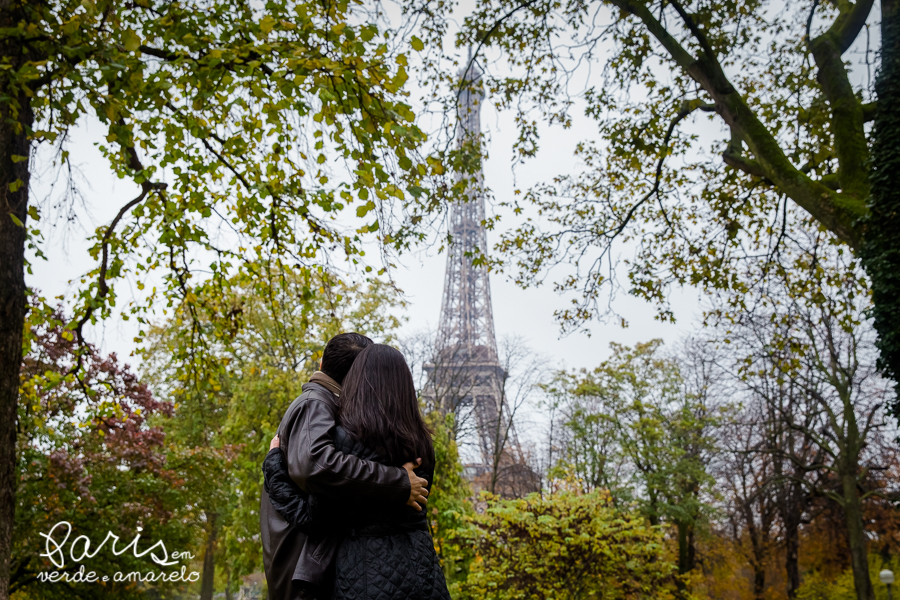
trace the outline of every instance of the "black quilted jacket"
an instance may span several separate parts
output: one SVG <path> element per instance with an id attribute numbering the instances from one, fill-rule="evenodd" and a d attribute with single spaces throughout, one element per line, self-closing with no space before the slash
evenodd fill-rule
<path id="1" fill-rule="evenodd" d="M 388 504 L 357 497 L 327 498 L 306 494 L 289 478 L 284 453 L 271 450 L 264 463 L 265 485 L 273 506 L 290 522 L 312 537 L 326 535 L 339 537 L 334 558 L 333 600 L 450 600 L 449 594 L 428 527 L 425 506 L 421 512 L 397 503 Z M 335 429 L 335 447 L 342 452 L 385 464 L 385 460 L 349 436 L 342 427 Z M 432 482 L 434 465 L 417 469 L 416 474 Z"/>
<path id="2" fill-rule="evenodd" d="M 327 533 L 327 529 L 317 525 L 311 517 L 311 503 L 310 495 L 299 487 L 289 476 L 286 456 L 280 448 L 276 448 L 269 451 L 264 461 L 263 470 L 265 478 L 264 483 L 264 488 L 268 495 L 273 506 L 286 520 L 308 536 L 317 536 Z"/>

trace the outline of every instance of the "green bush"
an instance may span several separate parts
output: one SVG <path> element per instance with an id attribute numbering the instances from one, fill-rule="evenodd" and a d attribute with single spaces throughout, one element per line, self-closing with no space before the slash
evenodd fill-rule
<path id="1" fill-rule="evenodd" d="M 582 494 L 566 492 L 541 497 L 538 493 L 516 501 L 489 498 L 485 512 L 469 517 L 465 534 L 474 553 L 466 580 L 450 585 L 455 598 L 476 600 L 549 599 L 558 600 L 596 598 L 601 599 L 653 598 L 663 600 L 674 596 L 676 579 L 675 566 L 666 553 L 662 530 L 648 525 L 643 517 L 633 512 L 623 512 L 614 506 L 605 492 Z"/>
<path id="2" fill-rule="evenodd" d="M 857 600 L 854 584 L 852 569 L 848 567 L 843 572 L 832 574 L 816 571 L 804 575 L 802 584 L 797 593 L 797 600 Z M 879 582 L 879 572 L 883 569 L 888 569 L 900 574 L 900 560 L 895 558 L 889 561 L 884 561 L 880 556 L 869 553 L 869 574 L 874 587 L 876 600 L 888 600 L 886 585 Z"/>

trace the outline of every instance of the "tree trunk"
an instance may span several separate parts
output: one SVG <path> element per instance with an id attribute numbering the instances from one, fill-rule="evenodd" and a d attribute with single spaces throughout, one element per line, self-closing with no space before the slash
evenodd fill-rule
<path id="1" fill-rule="evenodd" d="M 11 109 L 9 99 L 0 100 L 0 600 L 8 600 L 9 596 L 12 537 L 15 510 L 16 472 L 17 404 L 22 354 L 24 324 L 27 310 L 24 266 L 29 179 L 30 134 L 33 117 L 30 99 L 21 95 L 14 99 L 19 105 L 17 116 Z M 22 49 L 7 47 L 8 42 L 0 42 L 0 52 L 5 57 L 13 57 L 13 72 L 22 58 Z M 0 27 L 13 27 L 11 12 L 6 4 L 0 1 Z M 0 78 L 0 95 L 6 95 L 7 83 Z"/>
<path id="2" fill-rule="evenodd" d="M 752 554 L 751 565 L 753 572 L 753 595 L 755 600 L 764 600 L 765 580 L 765 530 L 765 523 L 764 519 L 761 528 L 757 528 L 754 518 L 754 514 L 752 502 L 746 501 L 742 507 L 743 515 L 747 525 L 747 530 L 751 545 Z"/>
<path id="3" fill-rule="evenodd" d="M 799 553 L 799 529 L 805 506 L 805 498 L 802 484 L 797 482 L 798 476 L 802 479 L 802 474 L 795 471 L 793 480 L 784 480 L 782 459 L 780 458 L 773 463 L 776 480 L 780 482 L 776 491 L 777 511 L 784 530 L 785 545 L 786 590 L 788 599 L 795 600 L 800 586 Z"/>
<path id="4" fill-rule="evenodd" d="M 800 517 L 792 518 L 783 519 L 785 534 L 785 558 L 787 595 L 790 600 L 795 600 L 797 596 L 797 592 L 800 586 L 799 553 L 799 529 Z"/>
<path id="5" fill-rule="evenodd" d="M 753 597 L 757 600 L 764 600 L 765 596 L 765 568 L 764 564 L 756 563 L 753 566 L 754 573 L 753 590 Z"/>
<path id="6" fill-rule="evenodd" d="M 900 419 L 900 318 L 900 237 L 896 233 L 900 228 L 900 188 L 896 181 L 896 175 L 900 170 L 900 0 L 882 0 L 882 34 L 881 63 L 875 83 L 877 102 L 872 131 L 870 215 L 865 224 L 864 243 L 860 255 L 867 273 L 872 283 L 873 323 L 878 334 L 877 345 L 880 354 L 878 365 L 884 375 L 894 381 L 897 394 L 892 402 L 893 414 Z"/>
<path id="7" fill-rule="evenodd" d="M 693 528 L 693 522 L 678 522 L 676 524 L 678 539 L 678 571 L 679 575 L 686 575 L 692 571 L 695 565 L 695 558 Z M 691 595 L 688 592 L 687 587 L 683 579 L 679 578 L 676 585 L 677 591 L 676 597 L 687 598 Z"/>
<path id="8" fill-rule="evenodd" d="M 867 544 L 864 523 L 862 505 L 857 489 L 857 478 L 855 473 L 843 473 L 841 477 L 844 501 L 844 512 L 846 520 L 846 527 L 857 600 L 874 600 L 874 592 L 869 574 Z"/>
<path id="9" fill-rule="evenodd" d="M 206 513 L 209 526 L 209 532 L 204 557 L 201 587 L 200 600 L 212 600 L 214 591 L 215 563 L 215 555 L 217 540 L 217 513 Z"/>
<path id="10" fill-rule="evenodd" d="M 647 515 L 649 523 L 653 527 L 659 526 L 660 522 L 658 503 L 658 494 L 654 489 L 648 490 L 648 496 Z"/>
<path id="11" fill-rule="evenodd" d="M 225 600 L 233 600 L 232 586 L 231 575 L 231 570 L 226 564 L 226 581 L 225 596 Z"/>

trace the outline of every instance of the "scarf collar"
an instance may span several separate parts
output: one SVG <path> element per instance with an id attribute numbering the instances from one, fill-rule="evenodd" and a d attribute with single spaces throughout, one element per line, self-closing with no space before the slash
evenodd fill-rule
<path id="1" fill-rule="evenodd" d="M 328 375 L 321 371 L 315 371 L 313 375 L 311 376 L 309 381 L 321 384 L 338 397 L 340 396 L 341 390 L 341 385 L 339 384 Z"/>

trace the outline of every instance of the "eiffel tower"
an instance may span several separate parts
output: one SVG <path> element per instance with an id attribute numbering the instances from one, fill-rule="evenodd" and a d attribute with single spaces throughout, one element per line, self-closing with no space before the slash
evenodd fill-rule
<path id="1" fill-rule="evenodd" d="M 507 374 L 500 364 L 495 336 L 488 269 L 485 264 L 472 264 L 476 251 L 486 253 L 485 208 L 482 173 L 479 166 L 477 173 L 466 176 L 466 198 L 451 205 L 449 227 L 451 239 L 447 260 L 440 321 L 436 343 L 434 362 L 425 366 L 429 381 L 424 395 L 445 412 L 454 412 L 458 419 L 463 411 L 472 418 L 482 463 L 466 465 L 466 473 L 470 478 L 483 474 L 497 464 L 501 451 L 505 456 L 502 462 L 508 462 L 511 454 L 520 455 L 518 443 L 510 421 L 504 395 L 504 384 Z M 457 138 L 459 145 L 479 143 L 481 134 L 480 109 L 484 96 L 480 81 L 481 75 L 473 66 L 460 74 L 461 85 L 457 103 Z M 462 182 L 463 175 L 457 174 L 457 181 Z"/>

